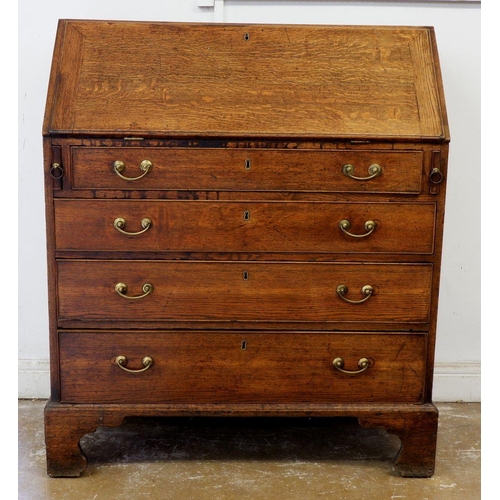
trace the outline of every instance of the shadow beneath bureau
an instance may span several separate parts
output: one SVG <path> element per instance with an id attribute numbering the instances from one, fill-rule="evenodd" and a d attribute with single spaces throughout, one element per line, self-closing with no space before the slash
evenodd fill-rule
<path id="1" fill-rule="evenodd" d="M 201 417 L 160 418 L 150 417 L 129 417 L 121 427 L 99 427 L 95 433 L 85 435 L 79 442 L 91 465 L 101 465 L 109 463 L 136 463 L 184 460 L 215 460 L 220 461 L 243 460 L 254 461 L 263 460 L 284 461 L 377 461 L 392 462 L 400 449 L 400 440 L 381 429 L 370 429 L 361 427 L 356 418 L 263 418 L 259 417 L 233 418 Z"/>

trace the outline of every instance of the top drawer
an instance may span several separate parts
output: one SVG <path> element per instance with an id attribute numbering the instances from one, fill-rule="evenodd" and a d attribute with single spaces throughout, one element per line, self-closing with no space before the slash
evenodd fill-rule
<path id="1" fill-rule="evenodd" d="M 418 194 L 421 190 L 423 151 L 341 150 L 282 150 L 187 148 L 158 148 L 112 147 L 106 148 L 72 147 L 72 183 L 74 189 L 167 190 L 268 191 L 365 192 Z"/>

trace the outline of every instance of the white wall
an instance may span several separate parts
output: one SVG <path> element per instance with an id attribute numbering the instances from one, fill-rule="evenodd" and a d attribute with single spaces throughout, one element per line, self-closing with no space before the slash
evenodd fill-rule
<path id="1" fill-rule="evenodd" d="M 402 3 L 317 1 L 262 1 L 215 0 L 215 8 L 199 8 L 197 0 L 150 0 L 132 1 L 120 0 L 73 2 L 65 0 L 19 0 L 19 256 L 19 312 L 18 321 L 19 369 L 19 397 L 46 397 L 49 393 L 48 364 L 48 329 L 41 129 L 56 26 L 59 18 L 79 18 L 166 21 L 343 24 L 420 25 L 435 27 L 440 55 L 452 140 L 451 144 L 438 333 L 434 397 L 435 401 L 479 401 L 480 395 L 480 137 L 480 5 L 464 3 Z"/>

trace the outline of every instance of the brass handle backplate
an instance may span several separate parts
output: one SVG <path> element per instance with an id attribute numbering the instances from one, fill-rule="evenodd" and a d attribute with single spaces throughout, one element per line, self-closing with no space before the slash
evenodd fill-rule
<path id="1" fill-rule="evenodd" d="M 126 357 L 122 355 L 118 355 L 114 360 L 115 364 L 123 370 L 130 373 L 140 373 L 145 371 L 150 368 L 153 364 L 153 358 L 149 356 L 145 356 L 142 360 L 142 364 L 144 368 L 140 369 L 130 369 L 126 367 L 127 361 L 128 361 Z"/>
<path id="2" fill-rule="evenodd" d="M 363 303 L 369 299 L 372 295 L 374 291 L 372 285 L 366 285 L 362 287 L 361 292 L 364 298 L 360 300 L 353 300 L 349 299 L 345 296 L 348 291 L 348 287 L 342 284 L 337 286 L 337 294 L 345 301 L 352 304 L 359 304 Z"/>
<path id="3" fill-rule="evenodd" d="M 117 294 L 124 298 L 129 299 L 140 299 L 145 297 L 153 292 L 153 285 L 148 283 L 143 285 L 142 289 L 144 293 L 142 295 L 134 296 L 130 296 L 126 295 L 128 288 L 125 283 L 117 283 L 115 286 L 115 290 Z"/>
<path id="4" fill-rule="evenodd" d="M 332 363 L 335 368 L 343 373 L 350 374 L 350 375 L 362 373 L 370 367 L 370 363 L 369 359 L 364 357 L 359 359 L 357 365 L 359 369 L 353 371 L 344 369 L 344 360 L 340 357 L 336 357 Z"/>
<path id="5" fill-rule="evenodd" d="M 373 164 L 369 166 L 368 170 L 369 176 L 365 177 L 358 177 L 354 175 L 354 166 L 351 164 L 344 165 L 342 170 L 344 175 L 345 175 L 352 179 L 360 181 L 364 181 L 372 179 L 380 175 L 382 171 L 381 166 L 377 164 Z"/>
<path id="6" fill-rule="evenodd" d="M 358 238 L 363 238 L 368 236 L 373 233 L 377 226 L 375 222 L 371 220 L 366 221 L 364 227 L 367 232 L 363 234 L 354 234 L 349 232 L 351 224 L 349 220 L 345 219 L 339 222 L 339 227 L 343 232 L 351 237 Z"/>
<path id="7" fill-rule="evenodd" d="M 142 218 L 141 223 L 142 230 L 137 232 L 128 232 L 124 230 L 127 221 L 123 218 L 116 218 L 113 224 L 114 228 L 120 232 L 126 235 L 132 236 L 139 235 L 147 231 L 151 227 L 152 223 L 151 218 Z"/>
<path id="8" fill-rule="evenodd" d="M 113 168 L 116 174 L 121 178 L 128 181 L 133 181 L 138 180 L 145 176 L 149 172 L 153 166 L 152 162 L 149 160 L 143 160 L 140 164 L 139 168 L 144 173 L 139 176 L 135 177 L 127 177 L 121 174 L 125 170 L 126 164 L 122 161 L 118 160 L 113 163 Z"/>

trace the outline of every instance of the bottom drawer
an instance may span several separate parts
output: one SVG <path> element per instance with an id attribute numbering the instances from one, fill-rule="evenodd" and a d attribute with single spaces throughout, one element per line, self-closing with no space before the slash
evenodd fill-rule
<path id="1" fill-rule="evenodd" d="M 283 333 L 153 332 L 86 332 L 64 331 L 59 333 L 61 392 L 62 402 L 74 403 L 261 403 L 421 402 L 423 393 L 427 336 L 423 334 L 377 333 Z M 336 369 L 332 361 L 338 358 L 343 360 Z M 123 356 L 122 366 L 116 363 L 118 356 Z M 361 361 L 364 357 L 369 361 L 366 369 Z M 152 358 L 152 364 L 148 366 L 147 357 Z M 359 373 L 345 373 L 340 369 Z"/>

